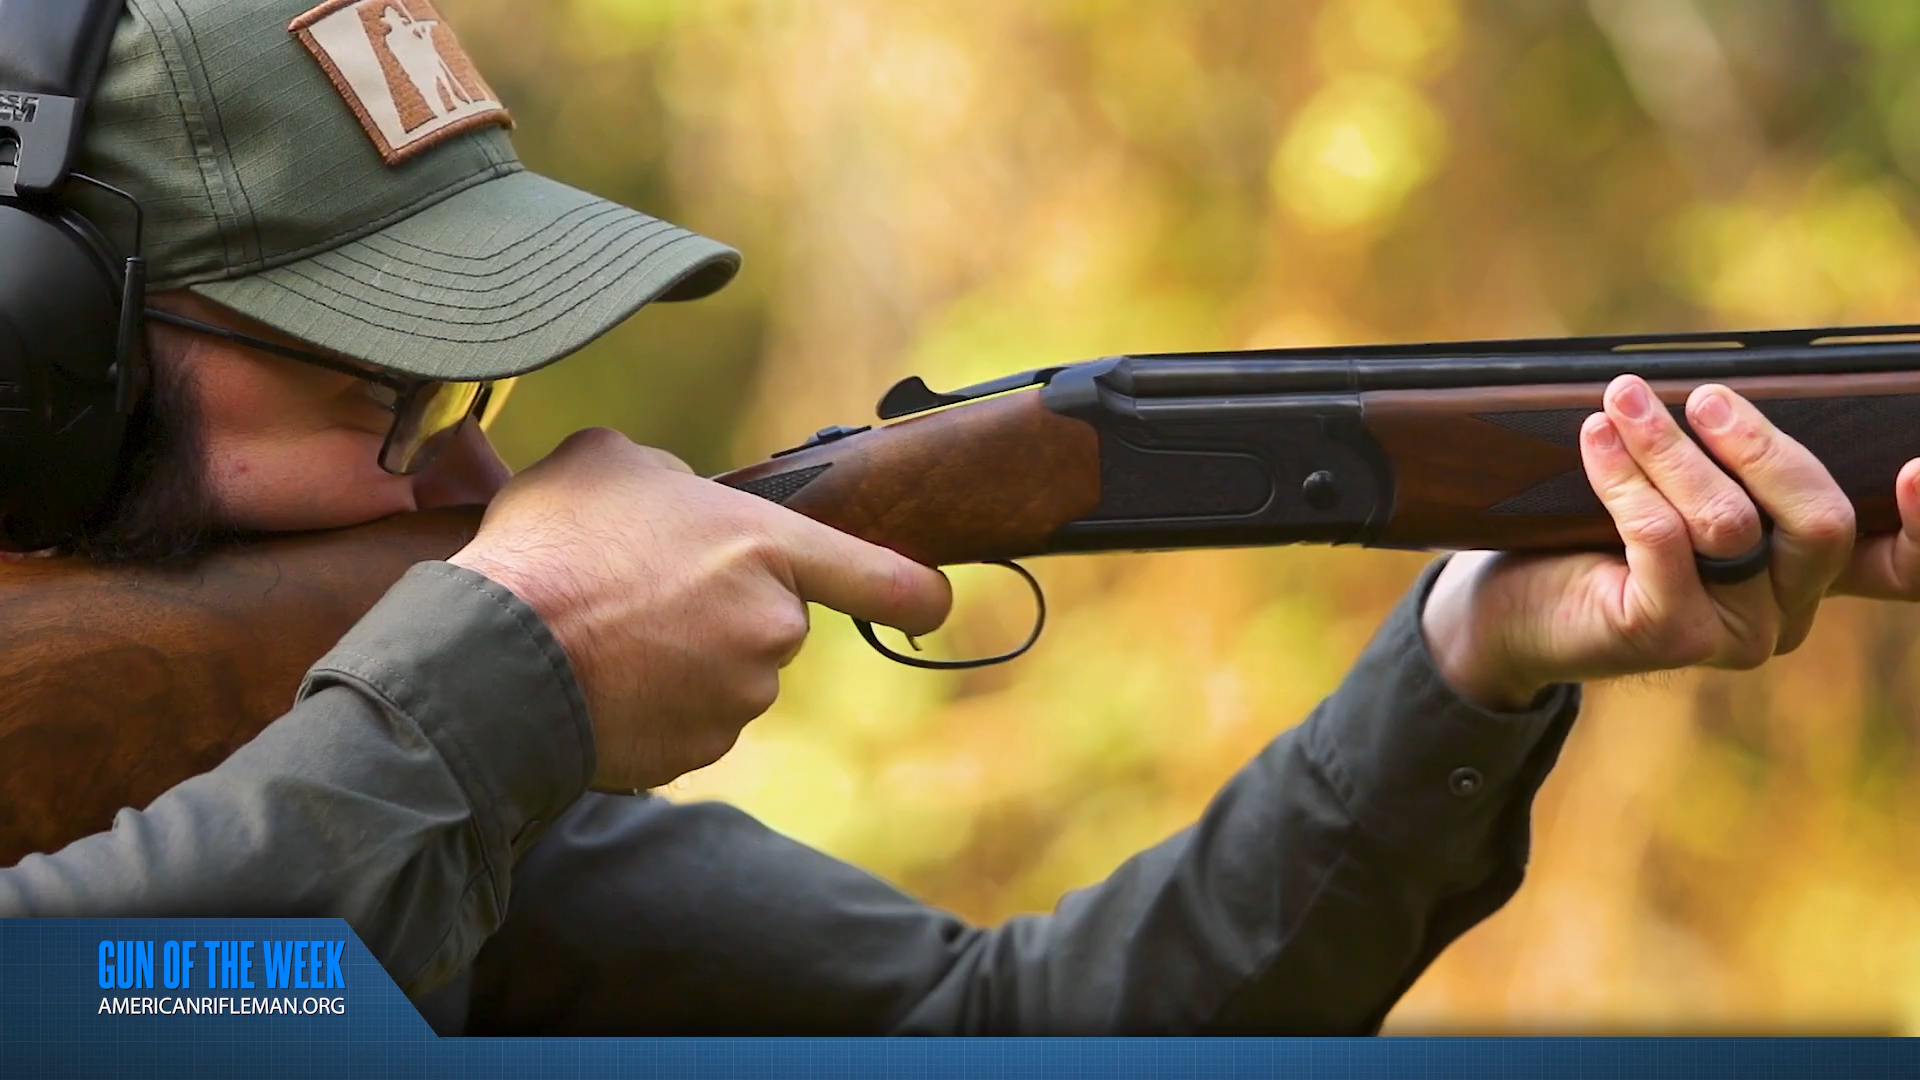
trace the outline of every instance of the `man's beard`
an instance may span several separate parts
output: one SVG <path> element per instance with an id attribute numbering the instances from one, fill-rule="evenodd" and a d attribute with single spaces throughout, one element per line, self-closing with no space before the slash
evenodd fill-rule
<path id="1" fill-rule="evenodd" d="M 109 515 L 85 531 L 70 547 L 74 553 L 95 561 L 153 563 L 186 560 L 203 553 L 224 535 L 207 479 L 197 398 L 185 363 L 164 361 L 153 364 L 153 381 L 146 406 L 131 420 L 126 438 L 127 449 Z"/>

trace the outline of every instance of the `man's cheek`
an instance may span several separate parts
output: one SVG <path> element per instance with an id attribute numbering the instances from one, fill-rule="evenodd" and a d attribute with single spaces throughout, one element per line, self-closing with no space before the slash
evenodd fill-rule
<path id="1" fill-rule="evenodd" d="M 377 466 L 378 440 L 357 432 L 330 432 L 289 440 L 230 440 L 207 447 L 211 492 L 221 520 L 243 530 L 282 532 L 348 527 L 417 508 L 408 478 L 389 476 Z"/>

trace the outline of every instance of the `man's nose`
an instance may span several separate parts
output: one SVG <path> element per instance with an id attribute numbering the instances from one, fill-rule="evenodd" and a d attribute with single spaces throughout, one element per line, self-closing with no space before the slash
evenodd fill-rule
<path id="1" fill-rule="evenodd" d="M 463 505 L 480 505 L 488 503 L 509 480 L 511 473 L 477 423 L 468 420 L 428 467 L 414 477 L 414 492 L 417 507 L 422 510 Z"/>

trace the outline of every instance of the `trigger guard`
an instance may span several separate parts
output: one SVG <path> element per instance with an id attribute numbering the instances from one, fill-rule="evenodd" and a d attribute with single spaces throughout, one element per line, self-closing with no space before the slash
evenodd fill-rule
<path id="1" fill-rule="evenodd" d="M 993 666 L 1013 660 L 1029 651 L 1039 639 L 1044 629 L 1046 618 L 1046 603 L 1043 589 L 1030 572 L 1015 562 L 998 560 L 981 564 L 1002 567 L 1013 571 L 1025 581 L 1033 592 L 1038 607 L 1035 623 L 1027 639 L 1016 648 L 1003 654 L 969 660 L 929 660 L 902 654 L 890 648 L 879 640 L 871 622 L 857 618 L 851 619 L 862 637 L 873 649 L 889 659 L 904 665 L 925 670 L 966 670 Z"/>

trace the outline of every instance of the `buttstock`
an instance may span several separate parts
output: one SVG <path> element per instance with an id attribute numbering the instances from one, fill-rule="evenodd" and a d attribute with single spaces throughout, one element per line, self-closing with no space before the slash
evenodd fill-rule
<path id="1" fill-rule="evenodd" d="M 1091 426 L 1047 409 L 1036 392 L 1019 392 L 934 412 L 783 455 L 714 479 L 762 496 L 830 526 L 933 566 L 1017 558 L 1044 553 L 1056 529 L 1091 512 L 1101 499 L 1099 438 Z"/>
<path id="2" fill-rule="evenodd" d="M 1540 550 L 1620 547 L 1619 535 L 1584 475 L 1579 452 L 1579 431 L 1586 417 L 1600 409 L 1604 384 L 1569 384 L 1426 391 L 1384 391 L 1361 394 L 1365 427 L 1389 458 L 1396 482 L 1392 515 L 1374 543 L 1413 548 Z M 1893 488 L 1902 465 L 1920 453 L 1920 371 L 1876 374 L 1730 379 L 1723 384 L 1755 402 L 1764 415 L 1820 458 L 1855 505 L 1861 534 L 1891 533 L 1901 528 Z M 1656 381 L 1650 386 L 1685 428 L 1682 406 L 1698 382 Z"/>
<path id="3" fill-rule="evenodd" d="M 180 570 L 99 566 L 75 559 L 33 559 L 0 564 L 0 763 L 0 867 L 106 829 L 121 807 L 143 807 L 177 783 L 212 769 L 289 708 L 303 675 L 416 562 L 446 558 L 465 544 L 479 524 L 477 509 L 409 514 L 359 528 L 232 545 Z"/>

